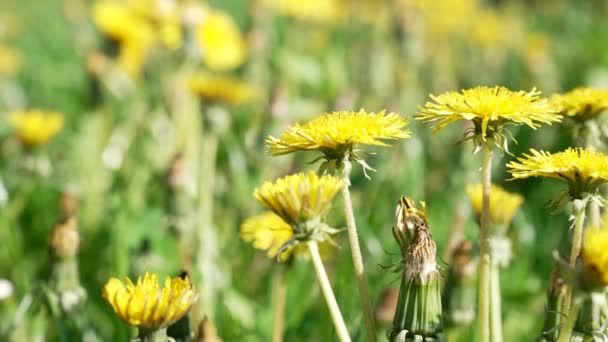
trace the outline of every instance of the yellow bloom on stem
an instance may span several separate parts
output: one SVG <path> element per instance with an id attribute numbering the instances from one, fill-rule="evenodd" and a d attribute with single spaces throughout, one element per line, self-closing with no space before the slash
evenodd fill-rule
<path id="1" fill-rule="evenodd" d="M 509 225 L 523 202 L 523 197 L 519 194 L 508 192 L 499 186 L 492 184 L 490 191 L 490 219 L 493 224 L 498 225 Z M 466 191 L 476 215 L 480 217 L 482 209 L 482 184 L 470 184 L 466 186 Z"/>
<path id="2" fill-rule="evenodd" d="M 608 90 L 598 89 L 587 87 L 578 87 L 564 94 L 556 94 L 551 98 L 551 102 L 555 107 L 559 111 L 565 115 L 572 117 L 588 118 L 604 112 L 608 110 Z"/>
<path id="3" fill-rule="evenodd" d="M 103 288 L 102 296 L 112 307 L 114 311 L 122 320 L 131 325 L 146 329 L 155 329 L 167 327 L 183 317 L 197 300 L 198 294 L 187 277 L 183 278 L 179 277 L 171 278 L 167 277 L 163 286 L 159 285 L 157 274 L 146 274 L 142 277 L 138 277 L 136 285 L 127 277 L 124 283 L 116 278 L 110 278 Z"/>
<path id="4" fill-rule="evenodd" d="M 239 105 L 254 100 L 259 94 L 256 88 L 249 84 L 234 78 L 209 74 L 199 74 L 188 80 L 187 86 L 195 94 L 206 100 L 224 102 L 233 105 Z"/>
<path id="5" fill-rule="evenodd" d="M 488 138 L 496 138 L 495 134 L 500 136 L 502 127 L 506 124 L 524 124 L 534 129 L 539 128 L 543 122 L 548 124 L 561 121 L 561 116 L 557 114 L 547 100 L 540 98 L 540 93 L 534 89 L 528 92 L 524 91 L 512 91 L 504 87 L 497 86 L 493 87 L 480 86 L 471 89 L 467 89 L 460 92 L 449 92 L 436 96 L 430 95 L 432 102 L 427 102 L 416 115 L 416 119 L 426 122 L 435 122 L 434 131 L 439 131 L 451 123 L 462 120 L 472 121 L 475 126 L 475 133 L 484 141 Z"/>
<path id="6" fill-rule="evenodd" d="M 62 114 L 57 112 L 53 112 L 34 109 L 35 110 L 23 111 L 16 111 L 11 113 L 8 119 L 10 124 L 14 127 L 16 138 L 28 147 L 45 144 L 61 130 L 64 124 L 64 119 Z"/>
<path id="7" fill-rule="evenodd" d="M 243 64 L 247 55 L 246 43 L 237 25 L 229 15 L 223 12 L 210 9 L 205 18 L 200 24 L 196 32 L 196 36 L 203 53 L 203 58 L 204 62 L 209 69 L 217 71 L 224 71 L 233 69 Z"/>
<path id="8" fill-rule="evenodd" d="M 318 219 L 326 214 L 331 207 L 331 201 L 340 190 L 344 184 L 339 178 L 328 175 L 318 176 L 313 170 L 308 172 L 295 174 L 278 179 L 274 182 L 267 182 L 259 188 L 255 189 L 254 196 L 263 206 L 271 210 L 284 220 L 291 225 L 302 223 L 312 220 Z"/>
<path id="9" fill-rule="evenodd" d="M 390 146 L 383 141 L 410 138 L 410 132 L 405 129 L 409 120 L 394 113 L 387 114 L 383 111 L 376 113 L 369 113 L 361 110 L 357 112 L 334 112 L 326 113 L 303 124 L 296 124 L 288 129 L 279 139 L 270 135 L 266 142 L 269 153 L 274 156 L 282 155 L 302 150 L 316 150 L 321 151 L 328 155 L 335 155 L 338 151 L 351 150 L 359 145 L 367 145 Z"/>
<path id="10" fill-rule="evenodd" d="M 339 19 L 345 16 L 347 12 L 347 3 L 343 0 L 310 0 L 306 1 L 298 0 L 263 0 L 262 3 L 278 13 L 295 18 L 299 20 L 313 22 L 331 22 Z"/>
<path id="11" fill-rule="evenodd" d="M 608 155 L 588 149 L 580 148 L 568 148 L 567 150 L 552 154 L 548 152 L 531 149 L 529 154 L 524 154 L 515 161 L 511 161 L 507 166 L 513 178 L 519 179 L 533 177 L 545 177 L 561 179 L 569 183 L 570 195 L 574 198 L 580 198 L 583 193 L 595 194 L 598 187 L 602 184 L 608 181 Z"/>
<path id="12" fill-rule="evenodd" d="M 592 288 L 603 288 L 608 286 L 608 229 L 598 229 L 593 227 L 587 229 L 584 234 L 582 253 L 583 278 L 586 285 Z"/>

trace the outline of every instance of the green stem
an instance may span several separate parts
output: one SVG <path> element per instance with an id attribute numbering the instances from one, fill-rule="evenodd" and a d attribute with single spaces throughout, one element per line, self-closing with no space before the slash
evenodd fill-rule
<path id="1" fill-rule="evenodd" d="M 490 281 L 491 287 L 491 330 L 491 341 L 496 342 L 502 342 L 503 340 L 502 318 L 501 317 L 502 312 L 501 305 L 500 271 L 500 266 L 495 263 L 491 263 L 491 277 Z"/>
<path id="2" fill-rule="evenodd" d="M 283 340 L 285 313 L 287 290 L 287 285 L 285 279 L 285 265 L 280 265 L 275 274 L 273 295 L 274 297 L 273 323 L 272 338 L 272 342 L 282 342 Z"/>
<path id="3" fill-rule="evenodd" d="M 576 262 L 581 250 L 583 233 L 584 229 L 585 213 L 586 206 L 588 202 L 588 198 L 583 199 L 577 199 L 573 200 L 573 204 L 575 219 L 572 240 L 571 252 L 569 260 L 569 265 L 573 270 L 576 266 Z M 572 285 L 567 283 L 566 288 L 563 311 L 569 318 L 571 311 L 571 306 L 573 290 Z"/>
<path id="4" fill-rule="evenodd" d="M 598 229 L 601 227 L 601 213 L 599 205 L 595 201 L 591 201 L 589 205 L 590 213 L 591 226 L 596 227 L 594 228 Z"/>
<path id="5" fill-rule="evenodd" d="M 368 341 L 372 342 L 376 342 L 376 332 L 372 307 L 364 272 L 364 267 L 356 225 L 349 188 L 350 186 L 350 174 L 352 165 L 347 156 L 343 161 L 342 176 L 344 184 L 342 191 L 344 206 L 344 210 L 347 226 L 349 240 L 356 277 L 361 302 L 362 310 L 364 315 L 367 332 Z"/>
<path id="6" fill-rule="evenodd" d="M 478 307 L 478 322 L 477 337 L 478 342 L 490 342 L 490 266 L 491 262 L 490 251 L 490 195 L 492 155 L 492 145 L 488 142 L 483 149 L 482 180 L 482 207 L 480 231 L 480 249 L 479 272 Z"/>
<path id="7" fill-rule="evenodd" d="M 166 328 L 154 329 L 146 329 L 140 327 L 138 337 L 135 341 L 142 342 L 166 342 L 170 340 L 167 335 Z"/>
<path id="8" fill-rule="evenodd" d="M 559 334 L 558 342 L 570 342 L 573 329 L 577 320 L 578 314 L 582 305 L 583 301 L 578 301 L 573 304 L 566 321 L 561 327 Z"/>
<path id="9" fill-rule="evenodd" d="M 345 342 L 350 342 L 351 340 L 343 318 L 339 308 L 328 278 L 323 264 L 318 249 L 317 242 L 313 240 L 308 242 L 307 244 L 315 269 L 318 281 L 320 286 L 330 313 L 332 320 L 340 341 Z"/>

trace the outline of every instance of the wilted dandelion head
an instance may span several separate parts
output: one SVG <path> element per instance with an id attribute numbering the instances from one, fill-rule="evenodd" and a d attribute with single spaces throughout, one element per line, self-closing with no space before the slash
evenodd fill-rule
<path id="1" fill-rule="evenodd" d="M 276 11 L 277 13 L 295 18 L 299 20 L 313 22 L 323 22 L 330 23 L 339 19 L 345 16 L 347 12 L 347 2 L 343 0 L 310 0 L 306 1 L 296 0 L 262 0 L 262 3 L 266 6 Z"/>
<path id="2" fill-rule="evenodd" d="M 112 307 L 114 311 L 122 320 L 131 325 L 148 329 L 155 329 L 169 326 L 183 317 L 197 300 L 198 294 L 187 277 L 183 278 L 179 277 L 171 278 L 167 277 L 163 287 L 159 284 L 157 275 L 146 273 L 143 278 L 139 276 L 135 285 L 128 277 L 123 284 L 118 278 L 110 278 L 103 288 L 102 296 Z"/>
<path id="3" fill-rule="evenodd" d="M 215 101 L 222 102 L 233 105 L 237 105 L 254 100 L 259 94 L 256 88 L 249 84 L 240 80 L 224 76 L 218 76 L 210 74 L 199 74 L 188 80 L 187 86 L 191 91 L 203 99 L 210 101 Z"/>
<path id="4" fill-rule="evenodd" d="M 584 234 L 582 253 L 583 278 L 587 286 L 593 288 L 603 288 L 608 286 L 608 229 L 598 229 L 593 227 L 587 229 Z"/>
<path id="5" fill-rule="evenodd" d="M 387 146 L 386 140 L 404 139 L 410 137 L 410 132 L 404 128 L 408 125 L 408 118 L 404 118 L 394 113 L 387 114 L 383 111 L 376 113 L 369 113 L 361 110 L 357 112 L 334 112 L 326 113 L 303 124 L 296 124 L 288 128 L 279 139 L 270 135 L 266 142 L 269 153 L 274 156 L 282 155 L 298 151 L 316 150 L 323 152 L 327 159 L 341 161 L 346 156 L 354 160 L 360 159 L 355 150 L 359 145 L 370 145 Z"/>
<path id="6" fill-rule="evenodd" d="M 493 224 L 498 225 L 509 225 L 523 202 L 523 197 L 518 194 L 508 192 L 499 186 L 492 184 L 490 190 L 490 219 Z M 476 215 L 480 217 L 482 210 L 482 198 L 483 193 L 481 184 L 470 184 L 466 186 L 466 191 Z"/>
<path id="7" fill-rule="evenodd" d="M 231 70 L 241 65 L 245 62 L 247 55 L 246 43 L 237 25 L 230 15 L 221 11 L 209 9 L 206 14 L 205 18 L 200 23 L 196 32 L 196 37 L 203 56 L 203 61 L 208 68 L 215 71 L 224 71 Z"/>
<path id="8" fill-rule="evenodd" d="M 434 131 L 440 130 L 454 122 L 462 120 L 472 121 L 475 126 L 475 137 L 484 142 L 489 138 L 494 139 L 502 145 L 505 139 L 501 129 L 508 124 L 524 124 L 534 129 L 540 127 L 542 123 L 550 124 L 561 120 L 561 116 L 557 114 L 547 100 L 540 98 L 540 93 L 534 89 L 528 92 L 524 91 L 512 91 L 504 87 L 497 86 L 493 87 L 479 86 L 478 87 L 457 92 L 448 92 L 437 96 L 430 95 L 432 101 L 426 103 L 416 115 L 416 119 L 426 122 L 435 123 Z"/>
<path id="9" fill-rule="evenodd" d="M 608 90 L 601 89 L 597 89 L 590 87 L 580 87 L 563 94 L 557 94 L 551 97 L 551 102 L 560 113 L 570 117 L 575 117 L 583 119 L 589 118 L 608 110 Z"/>
<path id="10" fill-rule="evenodd" d="M 513 178 L 545 177 L 561 179 L 567 182 L 569 186 L 569 193 L 571 197 L 581 199 L 584 193 L 595 194 L 599 186 L 608 181 L 608 156 L 602 153 L 582 148 L 568 148 L 567 150 L 552 154 L 548 152 L 531 149 L 529 154 L 524 154 L 515 161 L 511 161 L 507 166 Z"/>
<path id="11" fill-rule="evenodd" d="M 9 122 L 15 130 L 15 134 L 17 138 L 23 144 L 28 147 L 45 144 L 63 128 L 64 122 L 64 118 L 61 113 L 34 109 L 26 111 L 15 111 L 10 114 L 8 118 Z"/>
<path id="12" fill-rule="evenodd" d="M 331 207 L 331 201 L 342 187 L 343 183 L 339 178 L 328 175 L 318 176 L 313 170 L 306 173 L 300 173 L 291 175 L 278 179 L 274 182 L 267 182 L 255 190 L 254 195 L 257 200 L 265 207 L 271 210 L 284 220 L 291 225 L 303 223 L 307 221 L 319 218 L 325 215 Z"/>
<path id="13" fill-rule="evenodd" d="M 248 218 L 241 226 L 241 237 L 244 241 L 252 243 L 253 247 L 260 250 L 266 251 L 269 258 L 277 258 L 278 261 L 284 262 L 288 260 L 293 256 L 300 258 L 308 257 L 308 250 L 304 244 L 293 244 L 289 241 L 295 236 L 292 227 L 276 214 L 270 211 Z M 323 252 L 329 250 L 328 242 L 322 242 L 319 247 L 323 254 L 328 254 Z"/>

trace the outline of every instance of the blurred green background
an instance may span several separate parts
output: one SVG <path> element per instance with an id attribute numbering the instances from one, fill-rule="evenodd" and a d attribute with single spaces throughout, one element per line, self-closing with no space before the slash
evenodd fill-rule
<path id="1" fill-rule="evenodd" d="M 309 169 L 314 156 L 298 154 L 273 158 L 265 154 L 264 139 L 270 134 L 277 136 L 289 125 L 331 110 L 387 110 L 411 117 L 430 94 L 480 85 L 503 85 L 514 90 L 538 88 L 545 97 L 583 85 L 608 88 L 608 2 L 603 1 L 359 0 L 278 1 L 230 0 L 202 1 L 150 0 L 142 6 L 171 12 L 182 35 L 179 47 L 170 49 L 157 42 L 148 47 L 139 73 L 126 73 L 118 61 L 122 42 L 104 32 L 93 19 L 94 1 L 78 0 L 0 1 L 0 210 L 0 277 L 11 282 L 14 292 L 0 301 L 0 339 L 19 341 L 66 340 L 128 340 L 135 332 L 116 317 L 101 297 L 101 288 L 109 277 L 138 276 L 146 270 L 172 276 L 189 267 L 201 294 L 195 315 L 208 314 L 223 341 L 270 341 L 272 321 L 272 280 L 277 264 L 238 237 L 242 220 L 263 210 L 252 198 L 254 187 L 287 173 Z M 375 148 L 367 162 L 377 170 L 368 181 L 359 168 L 353 172 L 353 198 L 372 299 L 377 300 L 387 288 L 398 286 L 399 275 L 383 269 L 400 261 L 399 251 L 391 233 L 395 205 L 402 194 L 426 202 L 439 257 L 445 254 L 448 231 L 462 219 L 466 237 L 476 240 L 477 230 L 463 186 L 479 179 L 479 159 L 470 143 L 458 143 L 466 127 L 458 124 L 434 135 L 428 127 L 411 119 L 412 139 L 394 143 L 391 148 Z M 506 183 L 505 164 L 514 157 L 507 154 L 495 159 L 494 182 L 523 195 L 526 201 L 513 226 L 514 260 L 502 276 L 505 341 L 532 341 L 540 332 L 553 251 L 568 226 L 568 212 L 553 215 L 547 203 L 562 189 L 558 181 L 534 179 Z M 49 278 L 48 234 L 63 214 L 60 203 L 67 196 L 77 197 L 81 243 L 79 257 L 81 283 L 89 295 L 76 322 L 45 309 L 37 295 Z M 336 338 L 310 262 L 297 261 L 289 268 L 285 341 L 330 341 Z M 237 25 L 244 43 L 244 61 L 218 71 L 204 59 L 210 48 L 201 45 L 196 31 L 211 10 L 228 14 Z M 342 313 L 355 340 L 364 341 L 365 335 L 347 239 L 342 233 L 337 240 L 342 247 L 326 263 Z M 65 127 L 48 144 L 26 149 L 16 140 L 6 119 L 12 110 L 37 108 L 63 112 Z M 237 103 L 190 92 L 184 81 L 203 71 L 232 77 L 256 89 L 254 99 Z M 511 127 L 517 142 L 509 148 L 517 156 L 531 147 L 556 151 L 573 144 L 568 127 L 556 125 L 533 131 L 525 127 Z M 192 265 L 184 265 L 178 230 L 183 229 L 196 238 Z M 339 198 L 329 219 L 337 228 L 344 225 Z M 220 34 L 215 38 L 221 46 L 230 36 Z M 388 326 L 378 324 L 379 337 Z M 149 20 L 157 26 L 161 15 Z"/>

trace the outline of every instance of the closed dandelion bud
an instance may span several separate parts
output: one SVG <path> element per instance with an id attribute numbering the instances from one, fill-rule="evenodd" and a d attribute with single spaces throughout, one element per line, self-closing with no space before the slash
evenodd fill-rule
<path id="1" fill-rule="evenodd" d="M 562 323 L 563 315 L 562 311 L 565 292 L 566 288 L 564 280 L 561 274 L 561 270 L 559 264 L 556 265 L 551 276 L 551 283 L 547 295 L 547 303 L 545 313 L 543 329 L 539 338 L 538 341 L 541 342 L 557 341 L 559 333 L 559 328 Z"/>
<path id="2" fill-rule="evenodd" d="M 400 246 L 402 251 L 406 251 L 417 227 L 428 226 L 426 219 L 426 208 L 424 202 L 421 203 L 422 210 L 417 209 L 414 203 L 408 197 L 402 196 L 396 208 L 395 215 L 395 222 L 393 228 L 393 235 Z"/>
<path id="3" fill-rule="evenodd" d="M 61 196 L 59 200 L 59 206 L 61 210 L 66 216 L 70 216 L 76 214 L 78 210 L 80 202 L 77 194 L 73 192 L 69 191 L 64 191 Z"/>
<path id="4" fill-rule="evenodd" d="M 420 225 L 414 232 L 405 254 L 405 265 L 402 275 L 400 291 L 392 327 L 388 332 L 389 341 L 441 341 L 445 340 L 443 333 L 440 274 L 436 261 L 436 246 L 426 225 Z M 418 218 L 426 222 L 426 216 L 423 211 L 417 211 Z"/>
<path id="5" fill-rule="evenodd" d="M 62 259 L 74 258 L 78 251 L 80 242 L 80 236 L 78 230 L 76 216 L 70 216 L 55 225 L 55 226 L 51 232 L 49 239 L 49 244 L 50 250 L 54 257 Z"/>
<path id="6" fill-rule="evenodd" d="M 473 321 L 475 317 L 476 303 L 477 299 L 476 294 L 476 280 L 477 260 L 473 258 L 472 251 L 473 247 L 471 242 L 463 240 L 454 248 L 452 258 L 453 262 L 450 266 L 442 297 L 442 301 L 446 324 L 450 326 L 469 326 Z"/>

